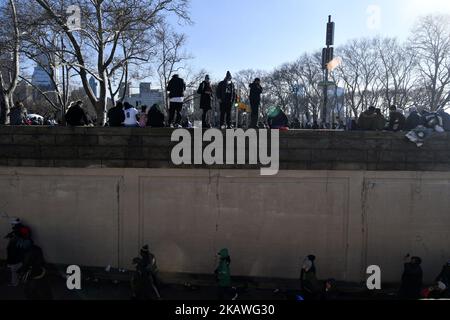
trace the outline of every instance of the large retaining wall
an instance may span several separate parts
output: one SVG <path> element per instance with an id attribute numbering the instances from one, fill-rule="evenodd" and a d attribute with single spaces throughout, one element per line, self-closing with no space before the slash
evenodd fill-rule
<path id="1" fill-rule="evenodd" d="M 253 168 L 241 167 L 237 170 L 208 167 L 177 169 L 169 162 L 171 131 L 159 130 L 76 128 L 22 128 L 2 127 L 0 133 L 0 234 L 5 234 L 9 227 L 7 216 L 19 216 L 32 226 L 37 242 L 43 247 L 50 262 L 91 266 L 106 266 L 129 267 L 140 246 L 148 242 L 158 257 L 160 268 L 166 272 L 211 273 L 214 269 L 216 252 L 223 247 L 229 247 L 233 258 L 232 271 L 234 275 L 277 278 L 298 278 L 301 259 L 312 252 L 318 256 L 319 276 L 351 281 L 364 281 L 366 267 L 373 264 L 381 265 L 385 282 L 397 282 L 401 276 L 403 256 L 407 253 L 422 256 L 427 281 L 432 281 L 445 261 L 450 257 L 450 208 L 449 135 L 443 134 L 434 136 L 421 151 L 403 139 L 403 135 L 385 133 L 289 132 L 281 134 L 281 171 L 277 176 L 263 177 Z M 5 256 L 6 242 L 0 243 L 0 258 Z"/>
<path id="2" fill-rule="evenodd" d="M 170 159 L 171 150 L 175 143 L 170 142 L 172 130 L 162 129 L 97 128 L 1 127 L 0 128 L 0 166 L 53 167 L 85 168 L 90 167 L 113 168 L 175 168 Z M 422 171 L 450 171 L 450 134 L 446 133 L 433 135 L 421 150 L 405 139 L 404 133 L 368 132 L 304 131 L 291 131 L 280 133 L 280 169 L 285 170 L 321 170 Z M 250 166 L 214 166 L 207 169 L 254 169 Z M 182 168 L 194 168 L 195 166 L 185 166 Z"/>

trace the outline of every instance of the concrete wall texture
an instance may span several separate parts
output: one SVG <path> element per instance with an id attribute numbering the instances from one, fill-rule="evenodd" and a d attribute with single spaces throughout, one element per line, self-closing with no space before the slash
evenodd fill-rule
<path id="1" fill-rule="evenodd" d="M 298 278 L 302 259 L 310 253 L 317 256 L 319 278 L 333 277 L 345 281 L 364 281 L 366 268 L 373 264 L 381 266 L 384 282 L 397 282 L 401 277 L 403 258 L 407 253 L 423 257 L 426 281 L 432 281 L 450 255 L 450 134 L 435 134 L 422 149 L 407 141 L 402 133 L 302 131 L 280 133 L 280 172 L 277 176 L 261 177 L 257 166 L 193 166 L 175 167 L 170 160 L 172 131 L 164 129 L 4 127 L 0 129 L 0 234 L 6 234 L 10 226 L 7 217 L 20 217 L 33 228 L 37 243 L 42 246 L 49 262 L 90 266 L 128 267 L 142 245 L 149 244 L 156 255 L 162 272 L 209 274 L 214 271 L 216 260 L 215 253 L 223 247 L 229 247 L 232 257 L 232 271 L 233 275 L 276 278 Z M 0 258 L 4 258 L 6 245 L 4 240 L 0 245 Z"/>
<path id="2" fill-rule="evenodd" d="M 233 275 L 294 279 L 299 276 L 300 264 L 304 256 L 311 253 L 317 254 L 319 278 L 333 277 L 347 281 L 364 281 L 366 267 L 373 264 L 381 266 L 384 282 L 397 282 L 401 276 L 403 256 L 407 253 L 422 256 L 427 281 L 432 281 L 450 255 L 450 173 L 349 171 L 283 171 L 275 177 L 261 177 L 258 170 L 214 170 L 67 168 L 34 168 L 0 167 L 0 212 L 4 215 L 0 222 L 0 234 L 7 234 L 9 223 L 4 214 L 21 217 L 34 229 L 36 242 L 44 248 L 48 261 L 53 263 L 101 266 L 129 267 L 140 246 L 148 243 L 157 257 L 161 269 L 167 272 L 212 273 L 216 262 L 215 253 L 223 247 L 229 247 L 232 257 L 232 271 Z M 6 242 L 1 242 L 0 257 L 4 258 Z"/>

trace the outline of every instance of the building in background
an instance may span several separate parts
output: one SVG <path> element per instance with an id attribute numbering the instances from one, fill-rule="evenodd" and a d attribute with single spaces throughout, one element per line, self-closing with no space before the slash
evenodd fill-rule
<path id="1" fill-rule="evenodd" d="M 47 55 L 41 53 L 37 58 L 38 63 L 36 63 L 33 73 L 31 81 L 32 85 L 36 86 L 38 88 L 43 91 L 55 91 L 56 89 L 54 84 L 49 74 L 51 73 L 51 68 L 52 68 Z M 58 69 L 54 67 L 55 76 L 56 80 L 58 76 Z"/>
<path id="2" fill-rule="evenodd" d="M 163 105 L 164 99 L 163 92 L 159 89 L 151 89 L 151 83 L 147 82 L 139 83 L 139 93 L 131 93 L 131 84 L 128 85 L 126 91 L 124 101 L 129 103 L 134 106 L 139 107 L 146 105 L 150 107 L 155 104 Z M 123 83 L 120 90 L 120 97 L 122 97 L 125 89 L 125 85 Z"/>

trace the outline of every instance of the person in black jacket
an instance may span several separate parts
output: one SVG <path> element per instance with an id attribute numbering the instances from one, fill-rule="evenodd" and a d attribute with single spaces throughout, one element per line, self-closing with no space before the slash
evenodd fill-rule
<path id="1" fill-rule="evenodd" d="M 82 126 L 89 125 L 89 121 L 87 116 L 86 113 L 82 107 L 83 105 L 82 101 L 77 101 L 76 103 L 72 104 L 72 105 L 67 112 L 65 116 L 66 121 L 69 126 Z"/>
<path id="2" fill-rule="evenodd" d="M 186 90 L 186 85 L 183 79 L 179 77 L 176 73 L 169 82 L 168 85 L 167 90 L 169 93 L 169 100 L 170 104 L 169 109 L 169 125 L 179 127 L 181 122 L 182 117 L 181 113 L 183 105 L 184 99 L 184 93 Z"/>
<path id="3" fill-rule="evenodd" d="M 256 78 L 252 84 L 250 84 L 250 94 L 251 116 L 251 128 L 257 129 L 258 127 L 259 110 L 261 102 L 261 95 L 263 91 L 261 84 L 260 78 Z"/>
<path id="4" fill-rule="evenodd" d="M 231 111 L 233 103 L 235 102 L 237 97 L 234 83 L 232 81 L 232 74 L 228 71 L 226 76 L 224 80 L 219 83 L 217 88 L 216 95 L 219 100 L 220 104 L 220 124 L 223 129 L 226 121 L 228 127 L 226 128 L 231 129 Z"/>
<path id="5" fill-rule="evenodd" d="M 158 104 L 154 104 L 148 112 L 147 127 L 156 128 L 162 128 L 166 125 L 164 124 L 165 118 L 164 114 L 160 109 L 160 108 Z"/>
<path id="6" fill-rule="evenodd" d="M 391 106 L 390 109 L 390 118 L 388 128 L 389 131 L 395 131 L 393 132 L 403 131 L 405 127 L 405 124 L 406 120 L 403 114 L 399 112 L 398 111 L 396 106 Z"/>
<path id="7" fill-rule="evenodd" d="M 200 100 L 200 107 L 203 111 L 202 118 L 202 126 L 205 128 L 210 128 L 210 124 L 207 123 L 207 116 L 208 112 L 212 109 L 212 93 L 213 93 L 210 81 L 210 79 L 209 75 L 206 75 L 205 79 L 200 85 L 198 89 L 197 93 L 201 95 Z"/>
<path id="8" fill-rule="evenodd" d="M 418 257 L 412 257 L 408 254 L 405 258 L 404 271 L 402 278 L 402 282 L 399 294 L 399 297 L 403 299 L 420 299 L 423 282 L 423 272 L 421 266 L 422 260 Z"/>
<path id="9" fill-rule="evenodd" d="M 116 106 L 110 109 L 108 113 L 109 125 L 111 127 L 122 127 L 125 120 L 125 116 L 122 102 L 117 102 Z"/>

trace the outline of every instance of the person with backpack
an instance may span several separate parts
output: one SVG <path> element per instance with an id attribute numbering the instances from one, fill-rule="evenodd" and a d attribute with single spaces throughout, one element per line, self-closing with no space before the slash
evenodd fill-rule
<path id="1" fill-rule="evenodd" d="M 124 105 L 124 116 L 125 118 L 124 123 L 125 127 L 137 127 L 139 126 L 138 119 L 139 112 L 137 109 L 127 102 L 125 102 Z"/>
<path id="2" fill-rule="evenodd" d="M 183 107 L 184 99 L 184 93 L 186 90 L 186 85 L 183 79 L 179 77 L 176 73 L 169 82 L 167 88 L 167 92 L 169 92 L 169 124 L 172 128 L 177 127 L 179 129 L 182 118 L 181 112 Z"/>
<path id="3" fill-rule="evenodd" d="M 216 91 L 216 95 L 219 100 L 220 106 L 220 125 L 223 130 L 226 122 L 226 129 L 231 129 L 232 127 L 231 122 L 232 124 L 231 115 L 232 107 L 237 98 L 235 86 L 232 80 L 232 74 L 228 71 L 224 80 L 219 83 Z"/>
<path id="4" fill-rule="evenodd" d="M 202 127 L 205 128 L 210 128 L 211 126 L 207 121 L 207 116 L 209 111 L 212 110 L 212 97 L 213 91 L 211 86 L 210 79 L 209 75 L 206 75 L 205 79 L 200 85 L 197 91 L 197 92 L 200 96 L 200 110 L 201 108 L 203 112 L 202 115 Z"/>

